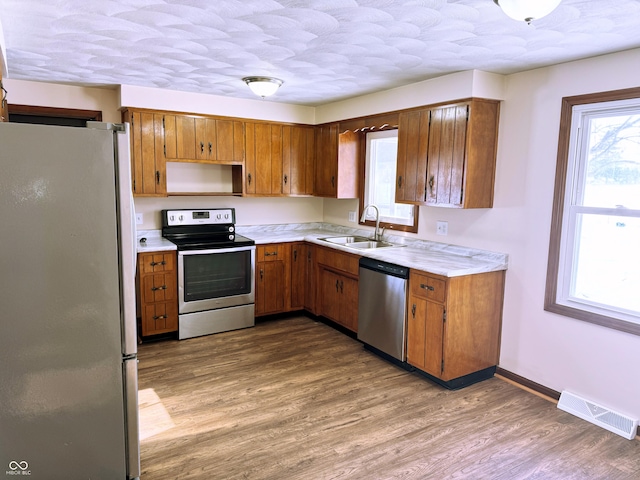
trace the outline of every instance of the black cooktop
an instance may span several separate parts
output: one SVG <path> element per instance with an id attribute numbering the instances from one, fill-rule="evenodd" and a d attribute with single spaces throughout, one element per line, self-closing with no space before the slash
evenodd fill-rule
<path id="1" fill-rule="evenodd" d="M 163 225 L 162 236 L 178 246 L 178 250 L 198 250 L 232 248 L 243 247 L 255 245 L 253 240 L 235 233 L 235 208 L 220 208 L 218 209 L 206 209 L 194 210 L 190 209 L 162 210 Z"/>
<path id="2" fill-rule="evenodd" d="M 255 245 L 255 241 L 241 235 L 235 234 L 229 234 L 226 238 L 216 237 L 218 238 L 202 237 L 186 237 L 178 238 L 164 237 L 168 240 L 175 244 L 180 251 L 193 250 L 198 250 L 217 249 L 243 247 Z M 234 237 L 231 239 L 227 237 Z"/>

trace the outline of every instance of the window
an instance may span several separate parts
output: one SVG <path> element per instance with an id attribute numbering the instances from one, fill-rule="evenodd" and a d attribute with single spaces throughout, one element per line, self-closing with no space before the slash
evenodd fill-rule
<path id="1" fill-rule="evenodd" d="M 365 166 L 364 191 L 361 197 L 361 213 L 365 206 L 373 204 L 378 207 L 380 214 L 380 226 L 387 228 L 413 232 L 417 232 L 417 206 L 395 203 L 395 185 L 397 162 L 398 136 L 398 129 L 373 132 L 366 133 Z M 373 224 L 375 217 L 374 209 L 368 209 L 366 224 Z"/>
<path id="2" fill-rule="evenodd" d="M 624 91 L 565 98 L 563 103 L 550 249 L 545 306 L 547 310 L 640 335 L 640 88 Z"/>

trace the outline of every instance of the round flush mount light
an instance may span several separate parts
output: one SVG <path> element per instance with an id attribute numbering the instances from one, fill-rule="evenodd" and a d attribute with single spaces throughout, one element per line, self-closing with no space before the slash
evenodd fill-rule
<path id="1" fill-rule="evenodd" d="M 242 79 L 249 87 L 255 94 L 263 98 L 274 94 L 283 83 L 283 81 L 279 79 L 271 77 L 257 76 L 250 76 Z"/>
<path id="2" fill-rule="evenodd" d="M 561 0 L 494 0 L 494 3 L 498 5 L 503 11 L 507 15 L 513 19 L 526 22 L 529 24 L 534 20 L 541 18 L 551 13 L 560 4 Z"/>

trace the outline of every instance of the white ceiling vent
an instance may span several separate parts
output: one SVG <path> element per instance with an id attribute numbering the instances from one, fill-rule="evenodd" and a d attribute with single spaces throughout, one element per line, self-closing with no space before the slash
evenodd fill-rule
<path id="1" fill-rule="evenodd" d="M 580 418 L 599 426 L 630 440 L 635 437 L 638 425 L 638 419 L 634 419 L 616 412 L 566 391 L 562 391 L 557 407 Z"/>

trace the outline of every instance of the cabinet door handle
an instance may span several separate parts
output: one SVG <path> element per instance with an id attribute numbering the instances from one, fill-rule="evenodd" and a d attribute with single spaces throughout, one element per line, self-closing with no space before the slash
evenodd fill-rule
<path id="1" fill-rule="evenodd" d="M 160 182 L 160 172 L 158 171 L 156 171 L 156 182 L 159 186 Z"/>
<path id="2" fill-rule="evenodd" d="M 248 183 L 250 186 L 252 178 L 251 173 L 250 172 L 248 175 Z"/>
<path id="3" fill-rule="evenodd" d="M 340 291 L 339 290 L 339 280 L 336 280 L 336 292 Z"/>
<path id="4" fill-rule="evenodd" d="M 398 179 L 398 188 L 401 188 L 402 186 L 402 176 L 399 176 Z"/>
<path id="5" fill-rule="evenodd" d="M 204 153 L 204 142 L 200 142 L 201 152 L 202 153 Z"/>
<path id="6" fill-rule="evenodd" d="M 166 290 L 167 288 L 166 284 L 158 287 L 152 287 L 151 290 L 153 291 L 162 290 Z"/>
<path id="7" fill-rule="evenodd" d="M 331 182 L 332 188 L 335 188 L 335 176 L 332 176 L 331 178 Z"/>
<path id="8" fill-rule="evenodd" d="M 415 318 L 416 308 L 416 304 L 413 304 L 412 307 L 411 311 L 413 318 Z"/>
<path id="9" fill-rule="evenodd" d="M 435 176 L 431 175 L 428 182 L 429 186 L 430 192 L 433 193 L 434 181 L 434 177 Z"/>
<path id="10" fill-rule="evenodd" d="M 344 286 L 342 279 L 340 282 L 340 293 L 343 293 L 343 284 Z"/>
<path id="11" fill-rule="evenodd" d="M 168 317 L 165 315 L 162 315 L 158 316 L 154 316 L 153 319 L 156 320 L 161 319 L 165 319 Z"/>
<path id="12" fill-rule="evenodd" d="M 210 156 L 212 153 L 212 142 L 210 142 L 208 143 L 209 151 Z"/>
<path id="13" fill-rule="evenodd" d="M 284 175 L 284 184 L 286 185 L 288 180 L 288 176 L 286 175 Z"/>
<path id="14" fill-rule="evenodd" d="M 420 288 L 429 290 L 430 291 L 434 291 L 434 287 L 429 285 L 424 284 L 420 284 Z"/>
<path id="15" fill-rule="evenodd" d="M 160 265 L 164 265 L 167 263 L 164 261 L 160 261 L 162 262 L 152 262 L 151 261 L 150 266 L 154 267 Z"/>
<path id="16" fill-rule="evenodd" d="M 260 272 L 260 278 L 262 281 L 263 277 L 264 271 L 261 267 Z"/>
<path id="17" fill-rule="evenodd" d="M 293 254 L 294 262 L 297 261 L 297 250 L 293 250 Z"/>

